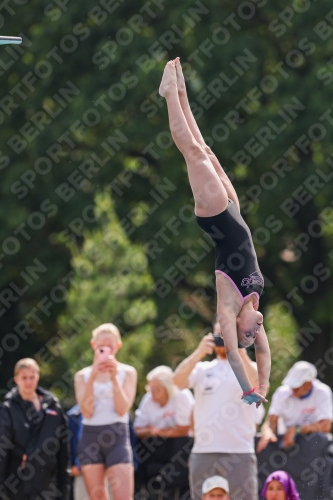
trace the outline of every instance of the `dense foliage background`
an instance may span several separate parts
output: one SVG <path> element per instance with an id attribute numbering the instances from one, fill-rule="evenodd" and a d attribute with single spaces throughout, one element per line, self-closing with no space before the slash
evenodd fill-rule
<path id="1" fill-rule="evenodd" d="M 146 371 L 161 363 L 175 366 L 192 351 L 209 327 L 215 308 L 213 249 L 195 223 L 185 165 L 169 134 L 165 102 L 156 93 L 166 60 L 179 56 L 184 66 L 190 99 L 201 130 L 236 186 L 243 213 L 252 231 L 266 285 L 261 305 L 273 355 L 272 391 L 298 355 L 318 365 L 320 378 L 333 387 L 332 325 L 333 217 L 332 179 L 333 15 L 331 1 L 296 0 L 288 4 L 279 0 L 236 3 L 218 0 L 123 2 L 48 2 L 7 2 L 0 14 L 2 35 L 23 35 L 23 46 L 0 46 L 1 94 L 0 98 L 1 240 L 1 310 L 0 377 L 2 394 L 9 390 L 14 362 L 24 356 L 34 356 L 43 366 L 43 384 L 54 389 L 67 405 L 73 403 L 72 374 L 90 360 L 89 339 L 91 328 L 106 320 L 117 323 L 125 341 L 119 357 L 139 369 L 139 398 L 143 391 Z"/>

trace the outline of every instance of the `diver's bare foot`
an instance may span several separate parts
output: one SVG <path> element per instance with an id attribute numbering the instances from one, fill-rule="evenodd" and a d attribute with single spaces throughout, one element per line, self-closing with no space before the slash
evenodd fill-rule
<path id="1" fill-rule="evenodd" d="M 175 63 L 177 79 L 177 85 L 179 94 L 180 93 L 182 93 L 186 91 L 185 79 L 183 73 L 182 68 L 179 57 L 177 57 L 174 61 Z"/>
<path id="2" fill-rule="evenodd" d="M 169 91 L 176 90 L 177 88 L 177 79 L 176 74 L 175 65 L 174 61 L 169 61 L 166 65 L 164 71 L 159 89 L 159 93 L 162 97 L 166 97 L 166 95 Z"/>

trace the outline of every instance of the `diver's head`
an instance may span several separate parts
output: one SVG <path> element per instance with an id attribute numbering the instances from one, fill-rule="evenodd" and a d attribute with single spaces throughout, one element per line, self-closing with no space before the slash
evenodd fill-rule
<path id="1" fill-rule="evenodd" d="M 255 310 L 252 308 L 245 308 L 243 307 L 240 312 L 237 318 L 237 331 L 238 341 L 242 346 L 246 348 L 253 344 L 263 322 L 263 316 L 260 312 Z"/>

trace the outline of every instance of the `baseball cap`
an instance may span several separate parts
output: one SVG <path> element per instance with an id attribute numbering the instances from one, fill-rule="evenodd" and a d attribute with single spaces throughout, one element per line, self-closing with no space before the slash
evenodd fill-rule
<path id="1" fill-rule="evenodd" d="M 312 382 L 317 376 L 317 371 L 316 367 L 312 364 L 308 362 L 304 361 L 299 361 L 294 364 L 290 369 L 285 377 L 282 382 L 283 385 L 287 385 L 293 389 L 299 388 L 303 384 L 306 382 Z"/>
<path id="2" fill-rule="evenodd" d="M 204 482 L 202 486 L 202 494 L 205 494 L 209 492 L 215 488 L 219 488 L 223 489 L 226 493 L 229 493 L 229 485 L 228 481 L 224 477 L 216 475 L 213 476 L 208 478 L 204 481 Z"/>

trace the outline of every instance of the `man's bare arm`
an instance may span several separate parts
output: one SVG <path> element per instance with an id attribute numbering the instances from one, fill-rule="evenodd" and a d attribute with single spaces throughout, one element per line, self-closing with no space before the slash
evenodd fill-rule
<path id="1" fill-rule="evenodd" d="M 197 349 L 193 353 L 180 363 L 180 364 L 176 369 L 174 373 L 173 382 L 181 389 L 186 389 L 189 385 L 189 377 L 195 366 L 202 359 L 208 354 L 212 354 L 214 348 L 213 335 L 208 333 L 201 341 Z"/>
<path id="2" fill-rule="evenodd" d="M 270 434 L 273 433 L 275 436 L 277 432 L 278 416 L 276 415 L 268 415 L 262 427 L 262 432 L 263 434 L 266 432 Z"/>
<path id="3" fill-rule="evenodd" d="M 268 415 L 261 429 L 261 436 L 258 442 L 257 447 L 257 451 L 258 453 L 264 450 L 270 442 L 277 442 L 277 438 L 276 434 L 277 430 L 278 416 L 276 415 Z"/>
<path id="4" fill-rule="evenodd" d="M 134 426 L 134 431 L 136 435 L 139 439 L 143 439 L 147 437 L 147 436 L 151 436 L 151 432 L 152 426 L 150 426 L 138 427 Z"/>
<path id="5" fill-rule="evenodd" d="M 152 435 L 155 436 L 167 438 L 172 438 L 179 437 L 188 436 L 190 428 L 190 426 L 184 426 L 176 425 L 176 426 L 168 428 L 153 428 L 152 431 Z"/>
<path id="6" fill-rule="evenodd" d="M 310 424 L 304 425 L 300 427 L 300 433 L 305 434 L 310 434 L 315 432 L 319 432 L 328 433 L 331 431 L 332 423 L 332 421 L 328 419 L 324 419 L 317 422 Z"/>

